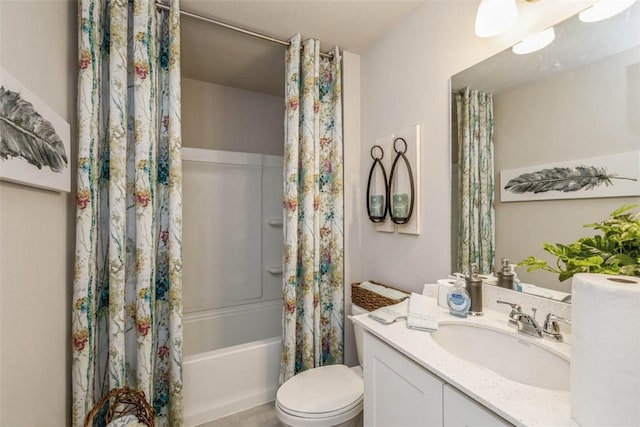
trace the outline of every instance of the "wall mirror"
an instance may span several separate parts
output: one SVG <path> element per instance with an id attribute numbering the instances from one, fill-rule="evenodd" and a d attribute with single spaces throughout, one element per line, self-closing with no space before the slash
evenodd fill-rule
<path id="1" fill-rule="evenodd" d="M 516 263 L 531 255 L 555 264 L 556 260 L 542 249 L 542 243 L 570 243 L 581 237 L 595 234 L 594 230 L 582 226 L 602 220 L 623 204 L 640 204 L 639 196 L 584 198 L 502 202 L 500 196 L 500 171 L 628 153 L 640 151 L 640 2 L 636 2 L 631 8 L 606 20 L 590 23 L 582 22 L 577 15 L 555 25 L 555 41 L 541 50 L 524 55 L 517 55 L 509 48 L 451 77 L 452 209 L 452 271 L 464 270 L 459 256 L 461 195 L 458 178 L 458 137 L 456 94 L 468 88 L 491 94 L 493 105 L 493 162 L 495 233 L 493 267 L 498 268 L 502 257 Z M 516 268 L 517 274 L 523 283 L 536 285 L 538 294 L 556 299 L 571 292 L 571 280 L 560 282 L 557 275 L 542 271 L 527 273 L 525 268 Z M 483 206 L 482 201 L 471 200 L 472 205 Z"/>

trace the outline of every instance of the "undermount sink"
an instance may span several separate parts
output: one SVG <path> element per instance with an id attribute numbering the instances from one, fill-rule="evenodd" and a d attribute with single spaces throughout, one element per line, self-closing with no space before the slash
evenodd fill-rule
<path id="1" fill-rule="evenodd" d="M 435 342 L 452 355 L 490 370 L 499 375 L 510 380 L 529 385 L 548 389 L 565 391 L 569 391 L 569 372 L 570 362 L 561 356 L 518 336 L 516 332 L 510 333 L 469 324 L 451 323 L 453 324 L 440 324 L 438 330 L 430 334 Z"/>

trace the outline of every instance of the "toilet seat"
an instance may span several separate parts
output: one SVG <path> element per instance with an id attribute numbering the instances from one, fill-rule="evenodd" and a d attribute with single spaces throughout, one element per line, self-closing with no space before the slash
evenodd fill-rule
<path id="1" fill-rule="evenodd" d="M 343 408 L 336 409 L 336 410 L 319 413 L 309 413 L 298 411 L 293 410 L 289 408 L 284 407 L 277 402 L 275 403 L 279 406 L 280 410 L 292 416 L 297 417 L 312 419 L 323 419 L 332 417 L 340 415 L 350 411 L 359 406 L 361 406 L 363 400 L 361 396 L 361 398 L 353 402 L 349 405 Z"/>
<path id="2" fill-rule="evenodd" d="M 304 426 L 336 425 L 357 416 L 362 410 L 364 388 L 362 378 L 353 370 L 344 365 L 331 365 L 312 369 L 303 372 L 293 377 L 284 383 L 277 392 L 276 401 L 276 409 L 279 419 L 287 424 Z"/>

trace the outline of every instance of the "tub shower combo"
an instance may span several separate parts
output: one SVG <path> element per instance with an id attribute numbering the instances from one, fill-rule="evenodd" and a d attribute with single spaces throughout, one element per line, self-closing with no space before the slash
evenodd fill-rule
<path id="1" fill-rule="evenodd" d="M 283 238 L 282 233 L 282 156 L 183 148 L 183 239 L 184 363 L 184 383 L 185 425 L 195 425 L 274 400 L 278 384 L 281 343 L 282 299 L 281 295 Z"/>

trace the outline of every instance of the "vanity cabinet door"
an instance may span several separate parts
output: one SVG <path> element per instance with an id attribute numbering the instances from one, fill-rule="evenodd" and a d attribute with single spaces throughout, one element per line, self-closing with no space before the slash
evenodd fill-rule
<path id="1" fill-rule="evenodd" d="M 364 363 L 364 425 L 368 427 L 401 427 L 424 426 L 442 426 L 442 390 L 443 382 L 409 359 L 370 334 L 365 332 L 363 345 Z"/>
<path id="2" fill-rule="evenodd" d="M 512 426 L 508 422 L 454 388 L 449 385 L 444 385 L 443 389 L 444 409 L 444 425 L 448 427 L 491 427 Z"/>

